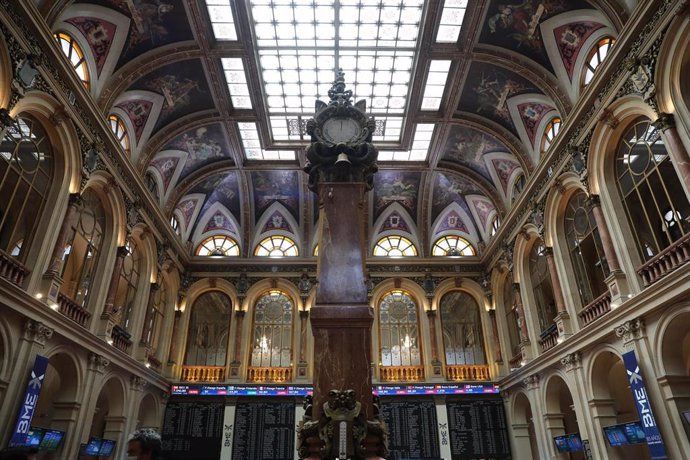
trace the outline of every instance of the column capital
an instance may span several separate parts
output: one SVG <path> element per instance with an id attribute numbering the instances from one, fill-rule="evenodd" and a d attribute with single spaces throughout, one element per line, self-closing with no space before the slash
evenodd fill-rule
<path id="1" fill-rule="evenodd" d="M 628 344 L 638 339 L 643 338 L 646 334 L 644 320 L 641 318 L 636 318 L 631 320 L 630 320 L 615 328 L 615 333 L 618 338 L 622 340 L 624 345 Z"/>
<path id="2" fill-rule="evenodd" d="M 103 356 L 96 353 L 90 353 L 88 358 L 89 364 L 89 369 L 96 371 L 102 374 L 110 364 L 110 360 Z"/>
<path id="3" fill-rule="evenodd" d="M 122 258 L 126 257 L 129 252 L 129 250 L 126 245 L 122 246 L 119 246 L 117 249 L 117 256 L 118 258 Z"/>
<path id="4" fill-rule="evenodd" d="M 601 207 L 600 196 L 596 194 L 590 194 L 585 201 L 586 206 L 591 210 L 593 208 L 597 207 Z"/>
<path id="5" fill-rule="evenodd" d="M 303 319 L 307 319 L 309 316 L 309 310 L 300 310 L 299 313 L 300 318 Z"/>
<path id="6" fill-rule="evenodd" d="M 524 379 L 523 380 L 523 384 L 529 390 L 536 389 L 539 387 L 539 383 L 540 379 L 539 374 L 534 374 L 529 376 Z"/>
<path id="7" fill-rule="evenodd" d="M 553 248 L 548 246 L 544 246 L 544 253 L 546 257 L 553 257 Z"/>
<path id="8" fill-rule="evenodd" d="M 130 379 L 131 385 L 133 390 L 138 391 L 143 391 L 144 387 L 146 386 L 148 382 L 142 377 L 136 375 L 132 375 Z"/>
<path id="9" fill-rule="evenodd" d="M 580 353 L 576 351 L 565 356 L 560 359 L 561 365 L 565 367 L 567 371 L 570 371 L 577 368 L 581 367 L 581 357 Z"/>
<path id="10" fill-rule="evenodd" d="M 436 317 L 437 313 L 437 310 L 431 309 L 427 310 L 426 309 L 426 314 L 428 318 L 432 319 Z"/>
<path id="11" fill-rule="evenodd" d="M 244 318 L 246 311 L 242 310 L 236 310 L 235 313 L 235 317 L 238 318 Z"/>
<path id="12" fill-rule="evenodd" d="M 70 205 L 79 206 L 83 204 L 82 194 L 78 193 L 71 193 L 69 196 L 68 204 Z"/>
<path id="13" fill-rule="evenodd" d="M 52 337 L 54 330 L 41 322 L 29 319 L 25 324 L 25 338 L 29 340 L 34 341 L 42 346 Z"/>
<path id="14" fill-rule="evenodd" d="M 676 128 L 675 118 L 673 114 L 667 113 L 660 113 L 656 121 L 652 123 L 654 127 L 662 131 L 665 131 L 672 128 Z"/>

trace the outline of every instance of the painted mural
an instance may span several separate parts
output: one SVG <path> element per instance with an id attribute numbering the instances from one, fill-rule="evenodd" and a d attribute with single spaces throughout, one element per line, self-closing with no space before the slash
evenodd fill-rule
<path id="1" fill-rule="evenodd" d="M 517 161 L 502 158 L 498 159 L 492 159 L 491 162 L 492 166 L 498 177 L 505 197 L 509 195 L 508 189 L 511 177 L 516 170 L 521 168 L 520 164 Z"/>
<path id="2" fill-rule="evenodd" d="M 180 211 L 183 217 L 186 228 L 189 228 L 194 211 L 198 204 L 198 200 L 195 198 L 185 198 L 180 201 L 176 207 L 176 210 Z"/>
<path id="3" fill-rule="evenodd" d="M 268 207 L 274 202 L 278 202 L 285 206 L 293 216 L 297 222 L 300 222 L 299 211 L 299 198 L 300 192 L 299 171 L 289 170 L 273 170 L 269 171 L 251 171 L 251 178 L 253 191 L 255 222 L 260 218 Z"/>
<path id="4" fill-rule="evenodd" d="M 153 104 L 152 102 L 145 100 L 130 100 L 121 103 L 116 106 L 126 113 L 134 128 L 135 139 L 138 143 L 141 138 L 141 135 L 149 118 Z"/>
<path id="5" fill-rule="evenodd" d="M 566 69 L 569 78 L 572 82 L 576 61 L 584 43 L 594 32 L 604 27 L 603 24 L 592 22 L 578 22 L 561 26 L 554 29 L 555 38 L 563 64 Z"/>
<path id="6" fill-rule="evenodd" d="M 193 187 L 188 193 L 202 193 L 208 195 L 199 216 L 203 216 L 208 209 L 217 201 L 233 214 L 238 221 L 240 216 L 240 202 L 238 178 L 238 173 L 233 170 L 229 171 L 225 171 L 209 176 L 202 182 Z"/>
<path id="7" fill-rule="evenodd" d="M 439 225 L 435 231 L 435 233 L 440 233 L 446 231 L 454 231 L 463 232 L 467 234 L 471 234 L 468 229 L 459 213 L 456 210 L 452 209 L 445 214 L 439 223 Z"/>
<path id="8" fill-rule="evenodd" d="M 192 33 L 183 2 L 183 0 L 91 0 L 87 3 L 96 4 L 114 9 L 131 19 L 128 36 L 116 68 L 118 68 L 135 58 L 152 49 L 171 43 L 193 39 Z"/>
<path id="9" fill-rule="evenodd" d="M 288 221 L 283 214 L 278 211 L 274 211 L 272 215 L 270 216 L 261 230 L 261 233 L 278 230 L 287 231 L 285 232 L 293 233 L 293 230 L 290 225 Z"/>
<path id="10" fill-rule="evenodd" d="M 222 212 L 218 211 L 209 219 L 204 228 L 202 233 L 204 234 L 208 232 L 220 230 L 225 230 L 235 234 L 235 235 L 239 235 L 239 234 L 232 221 L 225 215 Z"/>
<path id="11" fill-rule="evenodd" d="M 510 130 L 517 135 L 514 125 L 509 112 L 507 101 L 512 97 L 527 93 L 542 93 L 534 85 L 524 78 L 509 70 L 490 64 L 478 62 L 473 62 L 470 68 L 459 106 L 459 110 L 477 113 L 490 119 Z"/>
<path id="12" fill-rule="evenodd" d="M 86 39 L 88 43 L 95 61 L 98 76 L 100 76 L 102 70 L 105 63 L 113 41 L 117 25 L 99 18 L 87 17 L 76 17 L 65 21 L 78 29 Z"/>
<path id="13" fill-rule="evenodd" d="M 421 178 L 421 173 L 417 172 L 411 172 L 384 170 L 377 173 L 374 179 L 374 213 L 373 220 L 375 221 L 388 206 L 393 203 L 400 203 L 416 222 L 418 205 L 418 197 Z"/>
<path id="14" fill-rule="evenodd" d="M 203 69 L 201 60 L 196 59 L 167 65 L 151 72 L 134 83 L 130 89 L 152 91 L 162 95 L 164 99 L 162 110 L 153 132 L 157 131 L 171 121 L 197 111 L 208 109 L 214 107 L 213 101 Z"/>
<path id="15" fill-rule="evenodd" d="M 398 212 L 394 211 L 389 215 L 385 219 L 381 225 L 379 232 L 383 232 L 391 230 L 407 232 L 408 233 L 412 233 L 409 228 L 404 218 Z"/>
<path id="16" fill-rule="evenodd" d="M 179 157 L 167 156 L 160 156 L 151 161 L 150 166 L 156 169 L 159 173 L 163 179 L 164 187 L 164 191 L 167 191 L 171 181 L 173 175 L 178 163 L 179 163 L 180 159 Z"/>
<path id="17" fill-rule="evenodd" d="M 182 180 L 195 170 L 209 164 L 219 160 L 231 158 L 230 153 L 230 149 L 221 125 L 217 123 L 193 129 L 177 136 L 164 147 L 164 150 L 177 150 L 187 152 L 188 156 L 185 162 L 180 178 Z"/>
<path id="18" fill-rule="evenodd" d="M 553 107 L 543 104 L 531 102 L 517 105 L 517 109 L 531 144 L 534 145 L 537 137 L 539 125 L 546 114 L 553 111 Z M 543 133 L 539 133 L 540 136 Z"/>
<path id="19" fill-rule="evenodd" d="M 458 203 L 469 215 L 469 209 L 464 196 L 470 194 L 477 194 L 481 193 L 476 185 L 464 177 L 457 175 L 453 175 L 441 173 L 435 173 L 432 198 L 432 216 L 431 221 L 433 222 L 436 218 L 447 206 L 453 202 Z"/>
<path id="20" fill-rule="evenodd" d="M 489 180 L 492 180 L 483 157 L 485 153 L 498 152 L 510 152 L 504 145 L 493 137 L 482 132 L 467 126 L 457 125 L 452 125 L 449 130 L 449 134 L 446 141 L 444 148 L 443 160 L 451 161 L 466 166 L 482 175 Z"/>
<path id="21" fill-rule="evenodd" d="M 494 45 L 509 49 L 525 55 L 543 66 L 553 73 L 553 68 L 546 52 L 541 33 L 540 24 L 544 21 L 563 12 L 579 9 L 592 9 L 592 6 L 583 0 L 492 0 L 480 36 L 480 42 Z"/>

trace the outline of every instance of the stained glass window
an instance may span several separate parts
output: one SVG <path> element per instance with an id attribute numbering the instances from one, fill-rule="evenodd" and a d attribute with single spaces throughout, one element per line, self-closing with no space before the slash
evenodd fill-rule
<path id="1" fill-rule="evenodd" d="M 254 319 L 252 339 L 251 367 L 290 367 L 292 360 L 292 347 L 293 303 L 289 296 L 283 292 L 276 290 L 272 290 L 260 297 L 256 304 L 254 311 Z"/>
<path id="2" fill-rule="evenodd" d="M 239 256 L 239 247 L 236 241 L 228 236 L 221 235 L 217 235 L 208 238 L 201 243 L 197 249 L 196 255 L 203 256 Z"/>

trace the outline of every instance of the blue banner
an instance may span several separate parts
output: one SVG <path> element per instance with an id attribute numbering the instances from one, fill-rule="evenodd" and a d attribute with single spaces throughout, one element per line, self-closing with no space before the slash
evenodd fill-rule
<path id="1" fill-rule="evenodd" d="M 653 460 L 667 459 L 668 457 L 665 451 L 665 447 L 654 416 L 652 410 L 647 391 L 634 350 L 622 354 L 631 390 L 645 435 L 650 453 Z"/>
<path id="2" fill-rule="evenodd" d="M 34 366 L 31 372 L 24 397 L 23 397 L 17 420 L 16 426 L 13 432 L 9 445 L 11 447 L 25 445 L 26 439 L 40 394 L 46 371 L 48 362 L 48 358 L 38 355 L 35 358 Z"/>

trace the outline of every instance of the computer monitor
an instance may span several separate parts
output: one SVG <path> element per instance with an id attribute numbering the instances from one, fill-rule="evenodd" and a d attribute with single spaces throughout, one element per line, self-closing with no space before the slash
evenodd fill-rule
<path id="1" fill-rule="evenodd" d="M 631 444 L 644 443 L 646 442 L 646 436 L 643 428 L 639 422 L 632 422 L 630 423 L 626 423 L 624 426 L 625 433 L 629 443 Z"/>
<path id="2" fill-rule="evenodd" d="M 102 439 L 98 438 L 92 437 L 86 445 L 84 449 L 84 454 L 94 456 L 98 456 L 102 443 Z"/>
<path id="3" fill-rule="evenodd" d="M 579 433 L 573 433 L 560 436 L 557 436 L 553 438 L 557 451 L 561 453 L 582 451 L 583 449 L 582 441 Z"/>
<path id="4" fill-rule="evenodd" d="M 683 410 L 682 415 L 686 423 L 690 424 L 690 410 L 686 411 L 684 411 Z"/>
<path id="5" fill-rule="evenodd" d="M 559 453 L 564 453 L 569 452 L 569 448 L 567 440 L 565 436 L 557 436 L 553 438 L 556 449 Z"/>
<path id="6" fill-rule="evenodd" d="M 34 447 L 38 448 L 41 442 L 44 435 L 45 430 L 43 428 L 31 426 L 28 432 L 26 437 L 25 446 L 30 447 Z"/>
<path id="7" fill-rule="evenodd" d="M 98 455 L 100 457 L 110 457 L 112 454 L 114 450 L 116 443 L 116 441 L 107 439 L 103 439 L 102 442 Z"/>
<path id="8" fill-rule="evenodd" d="M 39 449 L 44 451 L 53 452 L 57 450 L 64 436 L 65 432 L 57 430 L 46 429 L 43 438 L 40 443 Z"/>
<path id="9" fill-rule="evenodd" d="M 609 444 L 613 447 L 646 442 L 646 437 L 642 425 L 638 422 L 632 422 L 605 427 L 603 429 Z"/>
<path id="10" fill-rule="evenodd" d="M 607 440 L 612 447 L 616 447 L 625 445 L 629 444 L 622 425 L 612 425 L 614 426 L 603 427 L 604 432 Z"/>

